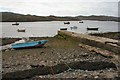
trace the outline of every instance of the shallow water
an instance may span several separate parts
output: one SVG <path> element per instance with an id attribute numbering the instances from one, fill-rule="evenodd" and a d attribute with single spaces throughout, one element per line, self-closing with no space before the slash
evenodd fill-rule
<path id="1" fill-rule="evenodd" d="M 47 37 L 52 37 L 56 35 L 58 30 L 60 30 L 60 28 L 65 27 L 67 27 L 68 31 L 71 31 L 79 33 L 87 33 L 91 32 L 91 31 L 87 31 L 86 28 L 89 27 L 98 27 L 99 29 L 99 31 L 92 31 L 93 32 L 117 32 L 118 30 L 118 22 L 110 21 L 96 21 L 84 20 L 83 22 L 85 23 L 79 23 L 79 21 L 68 21 L 70 22 L 69 26 L 68 24 L 64 24 L 65 21 L 58 21 L 42 22 L 19 22 L 20 25 L 16 26 L 11 24 L 15 23 L 13 22 L 2 22 L 2 33 L 0 33 L 1 36 L 2 34 L 2 37 L 15 37 L 13 38 L 18 37 L 44 37 L 49 36 Z M 19 29 L 25 29 L 25 32 L 20 32 L 16 31 Z M 77 26 L 77 29 L 72 29 L 69 27 L 74 27 L 72 26 Z M 0 27 L 1 29 L 1 25 Z"/>

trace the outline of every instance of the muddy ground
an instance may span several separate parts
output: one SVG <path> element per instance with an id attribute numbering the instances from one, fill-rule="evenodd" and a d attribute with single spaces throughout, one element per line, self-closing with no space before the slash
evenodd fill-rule
<path id="1" fill-rule="evenodd" d="M 48 78 L 73 78 L 76 80 L 77 78 L 77 80 L 81 78 L 83 79 L 90 78 L 95 78 L 93 79 L 100 78 L 109 78 L 118 79 L 118 73 L 119 65 L 119 61 L 113 58 L 106 57 L 99 54 L 95 52 L 89 51 L 86 49 L 82 48 L 77 45 L 80 43 L 70 38 L 63 37 L 58 35 L 58 36 L 51 38 L 29 38 L 32 40 L 39 40 L 43 39 L 48 40 L 48 42 L 43 48 L 27 49 L 15 50 L 11 50 L 3 51 L 2 54 L 2 65 L 3 69 L 2 74 L 3 72 L 3 77 L 10 76 L 10 78 L 15 78 L 29 79 Z M 19 39 L 14 39 L 8 38 L 10 39 L 5 39 L 2 41 L 4 45 L 5 44 L 10 43 Z M 10 74 L 15 74 L 17 75 L 12 75 Z M 47 73 L 43 74 L 45 72 Z M 97 63 L 100 62 L 99 64 Z M 28 74 L 26 73 L 29 72 Z M 72 67 L 71 65 L 72 63 Z M 57 65 L 57 69 L 56 67 Z M 45 71 L 49 71 L 47 72 Z M 103 68 L 100 68 L 101 67 Z M 26 75 L 23 75 L 24 74 Z"/>

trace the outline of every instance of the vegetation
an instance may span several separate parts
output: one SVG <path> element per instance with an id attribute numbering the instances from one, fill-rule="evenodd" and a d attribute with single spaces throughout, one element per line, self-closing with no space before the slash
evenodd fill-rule
<path id="1" fill-rule="evenodd" d="M 94 16 L 96 15 L 88 16 L 83 16 L 69 17 L 71 16 L 64 17 L 60 17 L 52 15 L 48 16 L 43 16 L 29 15 L 31 14 L 26 15 L 20 14 L 9 12 L 0 12 L 1 15 L 2 13 L 2 20 L 0 20 L 2 22 L 26 22 L 41 21 L 72 21 L 87 20 L 93 20 L 108 21 L 120 21 L 119 19 L 120 17 L 118 18 L 119 17 L 105 16 Z"/>
<path id="2" fill-rule="evenodd" d="M 109 32 L 105 33 L 91 33 L 90 35 L 96 36 L 109 38 L 113 39 L 120 40 L 120 32 Z"/>

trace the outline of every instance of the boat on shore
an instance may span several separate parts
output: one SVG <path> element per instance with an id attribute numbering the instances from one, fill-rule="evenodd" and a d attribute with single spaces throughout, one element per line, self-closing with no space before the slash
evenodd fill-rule
<path id="1" fill-rule="evenodd" d="M 14 49 L 19 49 L 30 48 L 34 48 L 41 47 L 49 41 L 47 40 L 41 40 L 39 41 L 35 41 L 22 43 L 13 44 L 10 46 Z"/>
<path id="2" fill-rule="evenodd" d="M 98 31 L 99 28 L 94 28 L 90 27 L 92 28 L 88 27 L 90 28 L 87 27 L 87 30 L 91 30 Z"/>
<path id="3" fill-rule="evenodd" d="M 64 22 L 64 24 L 70 24 L 70 22 Z"/>
<path id="4" fill-rule="evenodd" d="M 19 23 L 17 22 L 13 24 L 11 25 L 19 25 Z"/>

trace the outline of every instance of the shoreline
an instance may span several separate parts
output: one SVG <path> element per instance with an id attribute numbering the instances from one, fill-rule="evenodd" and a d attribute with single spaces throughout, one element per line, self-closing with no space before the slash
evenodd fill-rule
<path id="1" fill-rule="evenodd" d="M 120 40 L 120 32 L 108 32 L 104 33 L 89 33 L 88 35 L 102 37 L 104 37 L 117 40 Z M 21 38 L 17 37 L 19 38 L 16 38 L 12 37 L 14 38 L 10 37 L 6 37 L 4 38 L 0 38 L 0 42 L 1 40 L 0 44 L 4 45 L 12 43 L 18 40 L 23 39 Z M 55 36 L 58 36 L 56 35 L 53 37 L 29 37 L 29 38 L 34 40 L 35 39 L 44 39 L 51 38 L 55 38 Z M 1 44 L 1 42 L 2 42 L 2 43 Z"/>
<path id="2" fill-rule="evenodd" d="M 110 63 L 114 63 L 114 65 L 118 68 L 118 60 L 115 59 L 110 57 L 106 57 L 99 54 L 94 51 L 90 51 L 87 49 L 81 47 L 80 48 L 78 44 L 80 44 L 79 41 L 74 41 L 76 40 L 69 38 L 71 37 L 66 37 L 58 35 L 57 36 L 51 37 L 30 37 L 30 40 L 39 40 L 44 39 L 48 40 L 48 42 L 43 48 L 27 49 L 13 50 L 3 51 L 2 53 L 3 69 L 3 73 L 4 75 L 11 74 L 9 75 L 16 73 L 16 77 L 18 77 L 19 72 L 21 73 L 27 70 L 35 70 L 35 68 L 37 68 L 42 69 L 39 67 L 44 67 L 42 68 L 46 70 L 45 71 L 50 71 L 51 74 L 44 75 L 40 75 L 43 74 L 43 73 L 37 74 L 37 71 L 33 72 L 29 72 L 34 75 L 30 77 L 30 79 L 47 78 L 84 78 L 117 78 L 118 76 L 118 69 L 111 68 L 108 68 L 109 66 L 105 69 L 88 71 L 87 69 L 83 70 L 82 69 L 77 67 L 79 69 L 75 69 L 74 70 L 75 66 L 73 66 L 78 64 L 75 62 L 84 61 L 88 61 L 84 63 L 95 62 L 96 67 L 95 68 L 98 66 L 97 61 L 101 61 Z M 50 69 L 46 69 L 46 67 L 48 67 L 52 66 L 53 70 L 57 70 L 56 69 L 56 67 L 54 67 L 60 65 L 60 68 L 62 64 L 67 64 L 71 65 L 69 63 L 75 64 L 74 65 L 70 67 L 73 67 L 72 70 L 65 70 L 68 69 L 68 66 L 61 70 L 63 71 L 57 74 L 53 71 L 53 73 Z M 6 44 L 12 42 L 15 40 L 16 40 L 16 38 L 12 40 L 10 37 L 9 39 L 3 40 L 5 45 Z M 20 76 L 24 77 L 26 79 L 28 78 L 24 76 L 31 76 L 26 74 L 27 75 L 21 76 L 23 75 L 19 75 Z M 110 66 L 112 66 L 111 64 Z M 57 68 L 59 68 L 58 66 Z M 44 72 L 44 70 L 42 71 Z"/>

